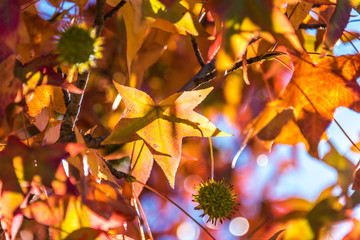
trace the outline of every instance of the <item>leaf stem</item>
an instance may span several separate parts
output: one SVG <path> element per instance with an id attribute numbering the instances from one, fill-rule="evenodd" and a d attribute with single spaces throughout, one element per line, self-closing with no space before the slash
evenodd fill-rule
<path id="1" fill-rule="evenodd" d="M 146 184 L 143 183 L 136 179 L 134 181 L 142 185 L 149 190 L 156 194 L 160 197 L 170 202 L 180 210 L 193 221 L 209 235 L 212 239 L 216 240 L 205 227 L 204 227 L 197 221 L 192 217 L 182 208 L 176 203 L 166 196 L 161 193 L 155 189 L 151 187 Z"/>
<path id="2" fill-rule="evenodd" d="M 205 64 L 204 60 L 199 49 L 198 45 L 194 36 L 192 35 L 190 35 L 190 37 L 192 44 L 197 60 L 201 66 L 204 66 Z"/>
<path id="3" fill-rule="evenodd" d="M 122 7 L 123 7 L 124 4 L 125 6 L 126 0 L 121 0 L 119 3 L 108 12 L 104 15 L 104 21 L 105 21 L 111 17 Z"/>
<path id="4" fill-rule="evenodd" d="M 211 137 L 208 137 L 209 139 L 210 156 L 211 158 L 211 179 L 214 180 L 214 160 L 213 149 Z"/>
<path id="5" fill-rule="evenodd" d="M 142 221 L 141 214 L 139 210 L 139 208 L 137 202 L 135 198 L 131 199 L 133 200 L 134 206 L 137 214 L 137 218 L 140 231 L 141 238 L 142 240 L 146 240 L 144 231 Z"/>
<path id="6" fill-rule="evenodd" d="M 152 235 L 150 227 L 147 220 L 144 212 L 139 199 L 137 195 L 136 196 L 135 191 L 133 186 L 130 182 L 129 184 L 131 185 L 132 193 L 133 196 L 136 201 L 134 202 L 137 204 L 143 219 L 148 233 L 151 240 L 155 240 L 154 239 Z"/>
<path id="7" fill-rule="evenodd" d="M 131 175 L 131 174 L 135 168 L 137 164 L 141 154 L 144 147 L 144 141 L 140 149 L 134 164 L 132 168 L 131 169 L 128 174 Z"/>

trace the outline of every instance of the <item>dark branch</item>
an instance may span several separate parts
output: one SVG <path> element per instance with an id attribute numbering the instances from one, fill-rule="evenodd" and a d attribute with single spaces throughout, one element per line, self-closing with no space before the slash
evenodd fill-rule
<path id="1" fill-rule="evenodd" d="M 104 139 L 108 137 L 108 135 L 106 135 L 98 137 L 92 137 L 91 133 L 83 136 L 85 143 L 88 148 L 97 149 L 104 147 L 101 143 Z M 71 133 L 64 135 L 63 137 L 59 138 L 58 142 L 68 143 L 69 142 L 77 142 L 75 132 L 71 132 Z"/>
<path id="2" fill-rule="evenodd" d="M 204 65 L 197 74 L 188 81 L 178 92 L 189 91 L 193 90 L 197 88 L 201 85 L 211 81 L 212 80 L 216 77 L 217 73 L 216 69 L 215 64 L 216 59 L 214 58 L 212 61 Z"/>
<path id="3" fill-rule="evenodd" d="M 72 93 L 70 95 L 70 99 L 65 112 L 62 124 L 61 123 L 59 142 L 65 142 L 69 138 L 68 136 L 73 134 L 73 129 L 75 125 L 80 109 L 84 93 L 80 94 Z M 106 0 L 96 0 L 96 11 L 94 23 L 94 27 L 96 30 L 96 36 L 99 37 L 102 27 L 104 23 L 104 11 Z M 86 87 L 89 77 L 90 71 L 84 73 L 78 74 L 77 80 L 75 86 L 84 91 Z"/>
<path id="4" fill-rule="evenodd" d="M 299 26 L 299 29 L 323 29 L 327 27 L 327 24 L 322 23 L 318 23 L 310 24 L 301 23 Z"/>
<path id="5" fill-rule="evenodd" d="M 191 40 L 192 44 L 197 60 L 201 66 L 204 66 L 205 64 L 204 60 L 199 49 L 196 41 L 194 36 L 192 35 L 190 35 Z"/>
<path id="6" fill-rule="evenodd" d="M 109 18 L 113 16 L 124 4 L 125 6 L 126 0 L 121 0 L 116 6 L 104 15 L 104 21 L 105 21 Z"/>
<path id="7" fill-rule="evenodd" d="M 110 163 L 105 159 L 98 154 L 97 154 L 105 163 L 108 167 L 111 173 L 118 179 L 122 179 L 124 178 L 128 180 L 135 179 L 135 178 L 124 172 L 119 171 L 114 168 L 111 163 Z"/>
<path id="8" fill-rule="evenodd" d="M 64 98 L 65 106 L 67 107 L 69 105 L 70 99 L 70 94 L 68 90 L 64 89 L 62 89 L 63 95 L 64 93 Z"/>
<path id="9" fill-rule="evenodd" d="M 101 32 L 101 30 L 104 24 L 104 16 L 105 6 L 106 0 L 96 0 L 96 10 L 94 22 L 94 27 L 96 30 L 96 37 L 99 37 Z"/>
<path id="10" fill-rule="evenodd" d="M 110 135 L 106 135 L 98 137 L 92 137 L 92 135 L 90 134 L 86 134 L 88 135 L 83 136 L 87 147 L 90 148 L 97 149 L 103 147 L 103 145 L 101 145 L 102 141 Z"/>
<path id="11" fill-rule="evenodd" d="M 178 92 L 189 91 L 193 90 L 204 84 L 213 80 L 217 75 L 217 71 L 215 65 L 216 58 L 215 60 L 215 57 L 212 61 L 207 64 L 204 65 L 197 74 L 186 83 Z M 263 55 L 254 57 L 247 59 L 247 65 L 251 64 L 264 60 L 268 60 L 277 56 L 282 55 L 282 53 L 278 52 L 270 52 Z M 233 65 L 233 67 L 226 71 L 225 70 L 224 76 L 226 76 L 232 72 L 242 67 L 243 62 L 239 61 Z"/>

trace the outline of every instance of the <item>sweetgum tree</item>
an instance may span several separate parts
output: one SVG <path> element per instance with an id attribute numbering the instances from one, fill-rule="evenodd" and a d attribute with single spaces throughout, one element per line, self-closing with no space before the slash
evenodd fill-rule
<path id="1" fill-rule="evenodd" d="M 0 120 L 0 210 L 2 239 L 166 239 L 235 239 L 234 235 L 249 239 L 327 239 L 336 233 L 333 226 L 346 226 L 341 230 L 343 239 L 360 239 L 359 224 L 354 210 L 360 202 L 360 173 L 356 170 L 359 164 L 342 156 L 331 143 L 332 138 L 325 133 L 331 123 L 336 124 L 352 145 L 351 151 L 360 151 L 355 141 L 334 117 L 335 110 L 340 106 L 360 112 L 360 88 L 357 80 L 360 75 L 360 56 L 355 45 L 360 33 L 346 30 L 349 21 L 357 21 L 360 2 L 356 0 L 213 0 L 206 1 L 142 0 L 1 0 L 0 5 Z M 279 177 L 297 166 L 299 150 L 303 145 L 310 156 L 336 170 L 338 180 L 321 191 L 315 201 L 299 197 L 277 198 L 274 193 Z M 285 146 L 292 151 L 291 159 L 277 159 L 276 171 L 265 184 L 256 182 L 256 159 L 264 159 Z M 352 45 L 354 54 L 334 56 L 332 50 L 337 43 Z M 319 141 L 328 142 L 329 152 L 319 155 Z"/>

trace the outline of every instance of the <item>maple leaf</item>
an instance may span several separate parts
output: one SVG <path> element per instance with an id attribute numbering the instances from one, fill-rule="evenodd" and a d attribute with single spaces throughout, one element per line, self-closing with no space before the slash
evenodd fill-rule
<path id="1" fill-rule="evenodd" d="M 195 15 L 180 2 L 176 2 L 168 9 L 161 1 L 155 0 L 130 0 L 120 9 L 126 26 L 127 46 L 127 62 L 128 70 L 131 71 L 131 65 L 137 53 L 141 47 L 148 28 L 151 27 L 160 29 L 167 32 L 181 34 L 185 35 L 189 33 L 196 36 L 200 35 L 203 36 L 208 36 L 208 35 L 202 26 L 198 21 Z M 114 6 L 120 1 L 118 0 L 112 0 L 107 3 Z"/>
<path id="2" fill-rule="evenodd" d="M 321 60 L 315 67 L 305 61 L 299 60 L 295 63 L 295 70 L 293 76 L 282 97 L 282 105 L 290 107 L 294 107 L 296 122 L 310 146 L 310 152 L 313 156 L 317 156 L 317 147 L 322 135 L 332 120 L 336 108 L 343 106 L 358 111 L 360 110 L 360 88 L 356 80 L 360 75 L 360 54 L 355 55 L 349 55 L 337 57 L 331 57 Z"/>
<path id="3" fill-rule="evenodd" d="M 272 118 L 275 120 L 283 109 L 289 108 L 293 109 L 295 123 L 306 140 L 305 144 L 309 146 L 309 152 L 312 156 L 317 157 L 317 153 L 318 145 L 326 129 L 333 119 L 333 115 L 336 109 L 341 106 L 347 107 L 358 112 L 360 111 L 360 88 L 356 80 L 360 75 L 360 54 L 335 57 L 329 57 L 322 60 L 315 66 L 306 61 L 299 59 L 295 61 L 295 70 L 292 78 L 279 100 L 268 105 L 268 107 L 248 126 L 249 136 L 244 144 L 252 137 L 262 131 L 264 132 L 262 140 L 277 140 L 279 133 L 279 127 L 283 127 L 281 134 L 281 142 L 286 143 L 283 133 L 298 132 L 293 124 L 287 123 L 291 115 L 282 115 L 287 119 L 277 120 L 278 126 L 271 126 Z"/>
<path id="4" fill-rule="evenodd" d="M 105 144 L 130 142 L 138 140 L 143 140 L 153 156 L 155 160 L 161 167 L 169 181 L 171 186 L 174 187 L 175 175 L 180 161 L 182 138 L 188 136 L 206 137 L 217 136 L 231 136 L 221 131 L 205 117 L 192 110 L 211 92 L 212 88 L 187 92 L 183 92 L 174 94 L 157 104 L 145 93 L 136 89 L 120 85 L 114 82 L 115 85 L 129 111 L 118 123 L 108 138 L 104 142 Z"/>

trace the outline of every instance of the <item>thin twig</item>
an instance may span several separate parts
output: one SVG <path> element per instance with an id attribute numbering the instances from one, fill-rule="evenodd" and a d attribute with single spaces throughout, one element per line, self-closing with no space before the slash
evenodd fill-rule
<path id="1" fill-rule="evenodd" d="M 343 35 L 348 41 L 350 43 L 357 53 L 359 53 L 359 50 L 357 48 L 348 37 L 344 34 Z"/>
<path id="2" fill-rule="evenodd" d="M 141 154 L 142 154 L 142 150 L 143 150 L 145 144 L 143 140 L 143 143 L 140 149 L 136 159 L 134 163 L 132 168 L 130 169 L 129 174 L 130 176 L 131 174 L 134 170 L 137 164 Z M 133 161 L 133 158 L 131 158 L 131 161 Z"/>
<path id="3" fill-rule="evenodd" d="M 144 212 L 140 201 L 138 197 L 135 192 L 135 190 L 132 184 L 130 182 L 129 184 L 131 185 L 132 193 L 133 196 L 136 201 L 134 202 L 137 203 L 139 209 L 146 227 L 150 240 L 154 240 L 154 238 L 153 238 L 151 230 L 147 220 L 146 216 Z"/>
<path id="4" fill-rule="evenodd" d="M 178 92 L 186 91 L 190 91 L 195 89 L 202 85 L 211 81 L 217 76 L 217 72 L 215 64 L 216 60 L 215 57 L 212 61 L 204 65 L 197 74 L 186 83 Z M 247 65 L 251 64 L 280 55 L 283 53 L 273 51 L 275 52 L 269 52 L 259 56 L 257 56 L 247 59 Z M 226 76 L 236 70 L 242 67 L 243 63 L 243 61 L 239 61 L 233 65 L 233 67 L 228 70 L 225 71 L 224 76 Z"/>
<path id="5" fill-rule="evenodd" d="M 119 3 L 108 12 L 104 15 L 104 21 L 105 21 L 109 18 L 113 16 L 124 4 L 125 6 L 126 0 L 121 0 Z"/>
<path id="6" fill-rule="evenodd" d="M 197 60 L 201 66 L 204 66 L 205 64 L 204 60 L 198 47 L 198 45 L 194 36 L 192 35 L 190 35 L 190 37 L 192 44 Z"/>
<path id="7" fill-rule="evenodd" d="M 113 176 L 114 176 L 118 179 L 120 180 L 121 179 L 128 178 L 130 177 L 127 173 L 119 171 L 113 167 L 111 163 L 109 162 L 104 158 L 98 154 L 96 155 L 99 156 L 104 162 L 108 167 Z"/>
<path id="8" fill-rule="evenodd" d="M 216 77 L 217 73 L 215 65 L 216 59 L 214 58 L 213 60 L 203 66 L 198 73 L 187 82 L 178 92 L 189 91 L 193 90 L 197 88 L 201 85 L 211 81 Z"/>
<path id="9" fill-rule="evenodd" d="M 302 23 L 299 25 L 299 29 L 323 29 L 327 27 L 327 24 L 323 23 L 319 23 L 309 24 Z"/>
<path id="10" fill-rule="evenodd" d="M 145 235 L 145 234 L 143 226 L 143 220 L 141 216 L 141 214 L 139 210 L 137 202 L 135 198 L 131 199 L 133 200 L 135 209 L 137 213 L 137 217 L 139 229 L 140 230 L 141 240 L 146 240 Z"/>
<path id="11" fill-rule="evenodd" d="M 102 141 L 110 135 L 106 135 L 97 137 L 92 137 L 91 133 L 83 136 L 85 142 L 87 147 L 90 148 L 94 149 L 98 149 L 104 147 L 101 144 Z M 72 132 L 61 137 L 58 141 L 59 142 L 67 143 L 70 142 L 77 142 L 75 132 L 72 131 Z"/>

